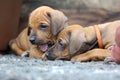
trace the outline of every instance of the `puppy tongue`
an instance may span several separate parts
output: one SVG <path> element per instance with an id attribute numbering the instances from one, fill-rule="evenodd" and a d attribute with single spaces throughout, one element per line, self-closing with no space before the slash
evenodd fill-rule
<path id="1" fill-rule="evenodd" d="M 40 45 L 40 50 L 44 52 L 48 49 L 48 44 L 42 44 L 44 45 Z"/>

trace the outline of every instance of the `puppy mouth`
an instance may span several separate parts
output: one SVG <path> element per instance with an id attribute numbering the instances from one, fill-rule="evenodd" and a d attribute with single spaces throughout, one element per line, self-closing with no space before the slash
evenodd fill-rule
<path id="1" fill-rule="evenodd" d="M 46 52 L 53 44 L 53 43 L 49 41 L 49 42 L 42 44 L 39 45 L 39 47 L 42 52 Z"/>
<path id="2" fill-rule="evenodd" d="M 67 61 L 69 60 L 65 57 L 58 57 L 60 58 L 56 58 L 55 60 L 60 60 Z"/>
<path id="3" fill-rule="evenodd" d="M 41 51 L 43 52 L 47 51 L 48 47 L 48 46 L 47 42 L 46 44 L 43 44 L 39 46 Z"/>

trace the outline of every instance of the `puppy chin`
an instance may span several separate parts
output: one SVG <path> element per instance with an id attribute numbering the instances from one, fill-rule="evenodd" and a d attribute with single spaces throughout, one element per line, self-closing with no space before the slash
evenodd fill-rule
<path id="1" fill-rule="evenodd" d="M 59 57 L 53 54 L 51 54 L 51 51 L 47 50 L 45 53 L 45 54 L 49 60 L 66 60 L 66 61 L 70 60 L 67 56 L 65 57 Z"/>
<path id="2" fill-rule="evenodd" d="M 66 61 L 70 60 L 65 57 L 59 57 L 54 60 L 60 60 Z"/>

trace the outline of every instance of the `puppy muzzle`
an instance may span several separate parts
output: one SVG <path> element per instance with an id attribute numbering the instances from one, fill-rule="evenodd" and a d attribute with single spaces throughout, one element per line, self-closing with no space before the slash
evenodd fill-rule
<path id="1" fill-rule="evenodd" d="M 60 60 L 67 61 L 69 60 L 65 57 L 58 57 L 50 53 L 52 52 L 48 50 L 50 49 L 48 49 L 45 53 L 46 57 L 50 60 Z"/>
<path id="2" fill-rule="evenodd" d="M 50 47 L 45 53 L 45 54 L 49 60 L 55 60 L 56 58 L 56 56 L 52 54 L 51 53 Z"/>
<path id="3" fill-rule="evenodd" d="M 34 36 L 30 36 L 29 39 L 29 41 L 33 44 L 35 44 L 36 37 Z"/>
<path id="4" fill-rule="evenodd" d="M 29 37 L 29 41 L 34 45 L 37 45 L 39 49 L 43 52 L 47 51 L 49 47 L 50 48 L 54 43 L 51 41 L 45 42 L 42 40 L 38 40 L 37 41 L 36 36 L 33 35 Z"/>

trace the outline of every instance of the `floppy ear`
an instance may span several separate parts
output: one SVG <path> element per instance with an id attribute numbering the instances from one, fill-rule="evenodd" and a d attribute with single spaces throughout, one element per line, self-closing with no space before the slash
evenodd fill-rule
<path id="1" fill-rule="evenodd" d="M 75 31 L 72 31 L 68 33 L 69 37 L 69 42 L 68 47 L 70 56 L 71 55 L 73 55 L 80 50 L 80 49 L 84 44 L 86 41 L 85 33 L 81 31 L 77 30 L 73 30 Z"/>
<path id="2" fill-rule="evenodd" d="M 57 35 L 59 32 L 60 31 L 66 26 L 67 26 L 66 21 L 67 23 L 68 18 L 61 12 L 57 10 L 53 10 L 53 11 L 47 14 L 50 16 L 51 20 L 51 30 L 53 34 L 53 35 Z"/>
<path id="3" fill-rule="evenodd" d="M 27 34 L 29 37 L 31 30 L 31 28 L 29 27 L 27 27 Z"/>

